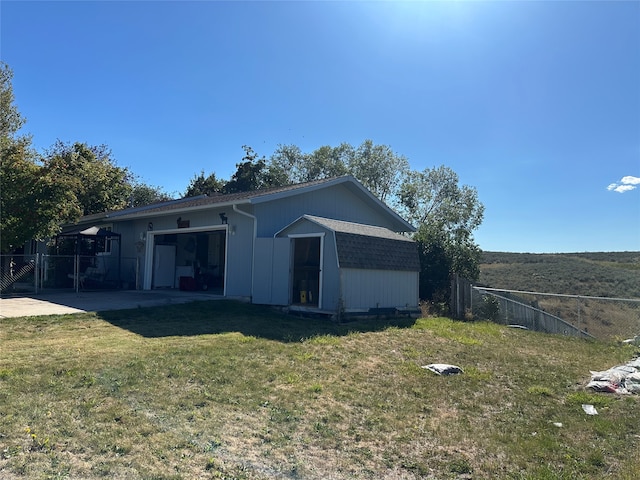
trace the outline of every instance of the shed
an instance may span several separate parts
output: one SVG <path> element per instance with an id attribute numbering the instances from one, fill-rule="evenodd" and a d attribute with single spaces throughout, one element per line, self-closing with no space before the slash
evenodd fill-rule
<path id="1" fill-rule="evenodd" d="M 420 268 L 416 241 L 383 227 L 307 215 L 303 215 L 274 235 L 278 239 L 289 239 L 290 301 L 292 308 L 315 308 L 325 311 L 342 312 L 348 314 L 365 313 L 372 314 L 417 310 L 419 272 Z"/>

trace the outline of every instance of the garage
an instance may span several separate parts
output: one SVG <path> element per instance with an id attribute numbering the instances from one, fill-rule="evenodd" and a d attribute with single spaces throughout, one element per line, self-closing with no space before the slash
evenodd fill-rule
<path id="1" fill-rule="evenodd" d="M 157 289 L 168 288 L 178 288 L 182 290 L 194 290 L 209 291 L 223 295 L 225 287 L 227 230 L 225 226 L 221 228 L 201 230 L 197 229 L 151 232 L 147 233 L 147 261 L 151 260 L 152 268 L 145 270 L 145 288 Z"/>

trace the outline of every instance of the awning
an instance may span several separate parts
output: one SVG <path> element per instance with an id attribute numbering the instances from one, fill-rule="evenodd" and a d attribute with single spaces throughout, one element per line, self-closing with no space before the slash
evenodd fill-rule
<path id="1" fill-rule="evenodd" d="M 90 237 L 109 238 L 118 237 L 122 236 L 118 233 L 95 226 L 94 226 L 81 230 L 77 230 L 69 232 L 61 233 L 56 236 L 60 237 Z"/>

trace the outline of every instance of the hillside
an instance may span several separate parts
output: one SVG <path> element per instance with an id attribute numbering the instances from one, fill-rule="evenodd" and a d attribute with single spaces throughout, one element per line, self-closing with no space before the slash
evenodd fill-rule
<path id="1" fill-rule="evenodd" d="M 611 252 L 546 254 L 483 252 L 479 284 L 495 288 L 581 296 L 632 299 L 640 299 L 640 252 Z M 632 302 L 621 302 L 540 296 L 524 297 L 528 300 L 537 301 L 540 307 L 601 338 L 614 337 L 629 337 L 640 333 L 640 304 Z"/>

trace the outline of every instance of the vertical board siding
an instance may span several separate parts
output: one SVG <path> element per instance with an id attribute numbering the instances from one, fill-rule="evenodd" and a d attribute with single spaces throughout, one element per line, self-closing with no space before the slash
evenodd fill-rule
<path id="1" fill-rule="evenodd" d="M 273 243 L 272 290 L 271 303 L 275 305 L 287 305 L 291 302 L 289 298 L 290 294 L 290 241 L 288 238 L 274 238 Z"/>
<path id="2" fill-rule="evenodd" d="M 286 238 L 257 238 L 256 243 L 256 252 L 254 270 L 252 303 L 271 305 L 289 305 L 290 249 L 290 240 Z"/>
<path id="3" fill-rule="evenodd" d="M 418 295 L 418 272 L 381 270 L 347 269 L 342 269 L 342 288 L 345 311 L 356 310 L 367 310 L 371 308 L 384 308 L 403 307 L 415 308 Z"/>

